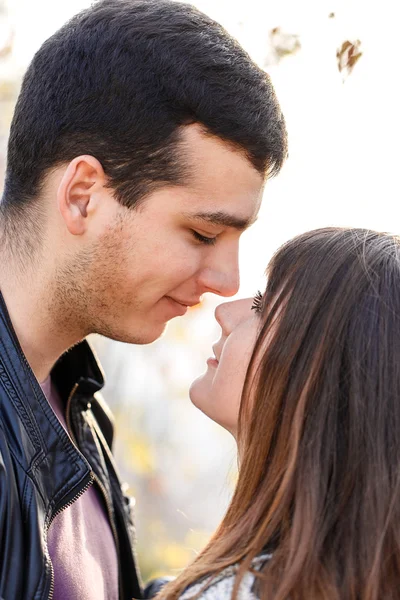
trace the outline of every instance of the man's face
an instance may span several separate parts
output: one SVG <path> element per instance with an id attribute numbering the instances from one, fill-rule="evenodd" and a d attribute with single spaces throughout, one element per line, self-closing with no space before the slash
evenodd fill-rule
<path id="1" fill-rule="evenodd" d="M 218 139 L 204 136 L 196 126 L 190 126 L 184 131 L 185 145 L 192 175 L 186 186 L 167 187 L 153 193 L 136 209 L 127 209 L 119 204 L 105 188 L 104 228 L 92 236 L 86 251 L 74 257 L 64 270 L 60 281 L 66 281 L 65 273 L 75 273 L 74 287 L 60 285 L 67 303 L 81 304 L 79 318 L 86 333 L 97 332 L 113 339 L 131 343 L 150 343 L 159 337 L 170 319 L 184 314 L 189 306 L 197 304 L 206 291 L 222 296 L 233 296 L 239 288 L 238 257 L 239 238 L 243 230 L 256 219 L 260 204 L 263 180 L 245 157 Z M 85 302 L 78 301 L 84 294 Z"/>

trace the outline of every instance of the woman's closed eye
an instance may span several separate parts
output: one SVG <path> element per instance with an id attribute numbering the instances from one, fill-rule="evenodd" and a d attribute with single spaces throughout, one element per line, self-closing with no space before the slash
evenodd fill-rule
<path id="1" fill-rule="evenodd" d="M 253 303 L 251 307 L 251 310 L 253 310 L 258 314 L 262 312 L 263 304 L 263 297 L 262 292 L 258 291 L 255 296 L 253 300 Z"/>

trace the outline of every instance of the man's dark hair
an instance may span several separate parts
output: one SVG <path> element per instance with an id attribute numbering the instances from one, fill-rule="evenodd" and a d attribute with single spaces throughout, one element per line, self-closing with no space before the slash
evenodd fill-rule
<path id="1" fill-rule="evenodd" d="M 103 166 L 109 185 L 123 205 L 131 207 L 160 185 L 183 183 L 185 163 L 178 152 L 181 126 L 199 122 L 208 134 L 217 136 L 242 151 L 259 172 L 270 176 L 279 171 L 287 153 L 287 140 L 284 120 L 268 75 L 255 65 L 243 49 L 222 27 L 190 5 L 168 0 L 103 0 L 75 16 L 43 44 L 34 57 L 25 75 L 12 122 L 8 148 L 8 160 L 3 200 L 0 207 L 4 214 L 20 214 L 39 195 L 46 173 L 82 154 L 94 155 Z"/>

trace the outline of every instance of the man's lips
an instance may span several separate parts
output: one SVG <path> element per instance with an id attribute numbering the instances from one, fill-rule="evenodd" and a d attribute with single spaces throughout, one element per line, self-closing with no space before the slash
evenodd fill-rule
<path id="1" fill-rule="evenodd" d="M 165 296 L 168 298 L 172 300 L 178 304 L 180 304 L 186 308 L 195 306 L 199 304 L 201 300 L 200 299 L 194 300 L 183 300 L 174 298 L 170 296 Z"/>
<path id="2" fill-rule="evenodd" d="M 176 316 L 183 316 L 187 311 L 188 307 L 194 306 L 200 302 L 199 300 L 195 301 L 188 301 L 178 300 L 169 296 L 165 296 L 165 297 L 174 308 L 176 312 Z"/>

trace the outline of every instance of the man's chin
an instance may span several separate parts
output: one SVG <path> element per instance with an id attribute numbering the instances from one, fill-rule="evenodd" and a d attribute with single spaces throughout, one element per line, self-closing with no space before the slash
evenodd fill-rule
<path id="1" fill-rule="evenodd" d="M 142 328 L 139 330 L 134 331 L 132 328 L 131 332 L 128 327 L 123 330 L 102 332 L 98 332 L 103 336 L 116 341 L 129 344 L 142 345 L 150 344 L 161 338 L 166 329 L 167 323 L 164 323 L 157 326 L 155 325 L 146 329 Z"/>

